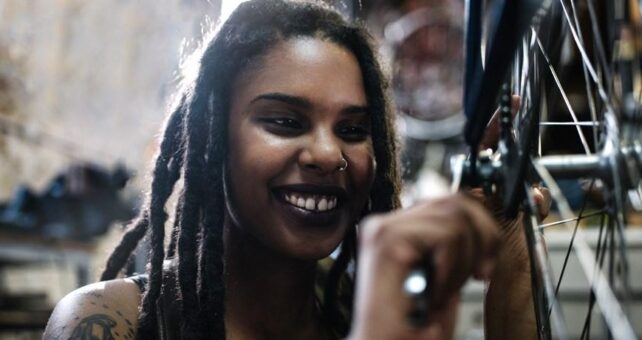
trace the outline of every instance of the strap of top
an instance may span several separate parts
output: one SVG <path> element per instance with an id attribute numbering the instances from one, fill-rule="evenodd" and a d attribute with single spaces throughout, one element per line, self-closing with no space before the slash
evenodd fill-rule
<path id="1" fill-rule="evenodd" d="M 163 265 L 163 281 L 165 282 L 162 294 L 157 303 L 157 312 L 158 334 L 159 339 L 163 340 L 180 339 L 179 321 L 180 319 L 180 302 L 177 297 L 176 286 L 176 279 L 173 268 L 177 264 L 172 260 L 166 260 Z M 148 274 L 140 274 L 128 278 L 137 284 L 142 294 L 146 291 L 146 286 L 149 280 Z"/>
<path id="2" fill-rule="evenodd" d="M 128 278 L 131 280 L 138 286 L 141 293 L 145 293 L 146 287 L 148 280 L 148 275 L 146 274 L 141 274 L 133 276 Z"/>

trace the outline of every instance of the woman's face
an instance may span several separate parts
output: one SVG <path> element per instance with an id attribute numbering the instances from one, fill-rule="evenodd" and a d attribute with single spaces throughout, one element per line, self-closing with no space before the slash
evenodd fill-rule
<path id="1" fill-rule="evenodd" d="M 271 249 L 288 256 L 303 259 L 317 259 L 327 256 L 341 241 L 347 229 L 354 225 L 366 204 L 373 180 L 375 169 L 374 153 L 370 133 L 370 120 L 360 67 L 353 53 L 333 43 L 315 38 L 294 38 L 278 44 L 261 59 L 260 67 L 240 75 L 233 85 L 230 107 L 228 173 L 228 221 L 247 235 L 254 238 Z M 341 171 L 345 159 L 349 165 Z"/>

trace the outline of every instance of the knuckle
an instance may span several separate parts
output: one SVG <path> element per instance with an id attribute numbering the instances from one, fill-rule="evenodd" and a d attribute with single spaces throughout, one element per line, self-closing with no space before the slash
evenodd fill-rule
<path id="1" fill-rule="evenodd" d="M 421 259 L 421 252 L 417 249 L 413 247 L 408 244 L 402 242 L 400 243 L 387 243 L 381 247 L 381 252 L 390 260 L 399 265 L 405 266 L 409 266 L 417 262 L 420 257 Z"/>
<path id="2" fill-rule="evenodd" d="M 360 242 L 362 249 L 367 250 L 384 257 L 388 260 L 399 265 L 409 265 L 415 262 L 420 255 L 418 251 L 412 245 L 408 243 L 402 228 L 395 228 L 388 218 L 383 215 L 376 215 L 364 219 L 362 229 L 360 233 Z"/>
<path id="3" fill-rule="evenodd" d="M 415 208 L 422 210 L 426 214 L 433 216 L 456 216 L 455 214 L 459 213 L 459 209 L 461 208 L 461 203 L 458 195 L 454 194 L 452 194 L 441 197 L 423 200 L 416 204 Z"/>
<path id="4" fill-rule="evenodd" d="M 376 244 L 389 237 L 389 229 L 386 225 L 384 216 L 378 215 L 372 215 L 367 217 L 363 220 L 360 235 L 361 243 L 366 244 Z"/>

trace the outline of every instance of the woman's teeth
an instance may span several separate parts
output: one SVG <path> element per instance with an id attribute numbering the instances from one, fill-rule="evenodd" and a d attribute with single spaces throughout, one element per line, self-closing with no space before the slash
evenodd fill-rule
<path id="1" fill-rule="evenodd" d="M 312 211 L 325 211 L 330 210 L 335 208 L 337 204 L 337 197 L 331 196 L 309 195 L 289 193 L 285 193 L 284 197 L 287 202 L 300 208 Z"/>

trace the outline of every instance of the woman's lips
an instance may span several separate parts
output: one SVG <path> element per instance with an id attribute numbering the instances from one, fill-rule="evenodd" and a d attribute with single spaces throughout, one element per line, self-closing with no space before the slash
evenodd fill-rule
<path id="1" fill-rule="evenodd" d="M 307 226 L 328 226 L 340 223 L 342 208 L 347 196 L 346 190 L 337 186 L 331 186 L 304 184 L 276 186 L 272 191 L 279 205 L 287 216 L 293 219 L 299 224 Z"/>
<path id="2" fill-rule="evenodd" d="M 332 210 L 337 207 L 337 196 L 321 195 L 314 195 L 302 193 L 286 191 L 280 192 L 283 196 L 282 198 L 287 202 L 299 208 L 311 211 L 315 211 L 318 212 Z"/>

